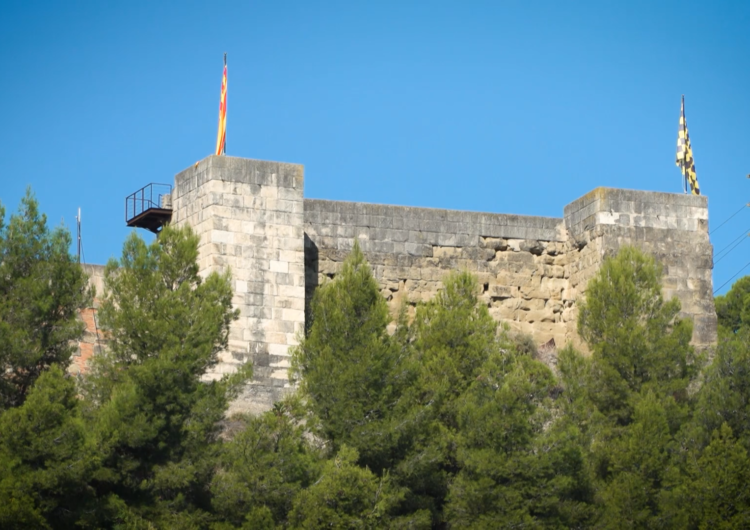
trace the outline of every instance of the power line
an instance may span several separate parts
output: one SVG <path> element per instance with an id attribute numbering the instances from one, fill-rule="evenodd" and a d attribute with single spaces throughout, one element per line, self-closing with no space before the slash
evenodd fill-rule
<path id="1" fill-rule="evenodd" d="M 738 243 L 737 243 L 722 256 L 719 259 L 715 260 L 714 265 L 718 263 L 732 252 L 735 248 L 743 243 L 746 239 L 747 238 L 742 238 L 744 239 L 740 239 Z"/>
<path id="2" fill-rule="evenodd" d="M 749 205 L 745 204 L 738 210 L 718 226 L 711 231 L 710 230 L 709 235 L 713 234 L 716 231 L 723 226 L 730 220 L 748 206 Z"/>
<path id="3" fill-rule="evenodd" d="M 744 230 L 741 234 L 725 246 L 720 250 L 714 252 L 714 256 L 715 258 L 722 254 L 724 251 L 736 242 L 741 239 L 750 235 L 750 228 Z"/>
<path id="4" fill-rule="evenodd" d="M 750 266 L 750 262 L 749 262 L 744 266 L 733 276 L 718 288 L 714 290 L 714 295 L 725 286 L 741 273 L 741 272 L 749 266 Z"/>

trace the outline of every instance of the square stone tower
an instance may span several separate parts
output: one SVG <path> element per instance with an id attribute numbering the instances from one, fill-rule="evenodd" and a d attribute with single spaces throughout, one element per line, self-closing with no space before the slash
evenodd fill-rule
<path id="1" fill-rule="evenodd" d="M 296 344 L 296 338 L 304 326 L 305 292 L 303 194 L 303 169 L 301 165 L 254 160 L 223 156 L 210 156 L 176 175 L 172 193 L 173 223 L 177 226 L 188 223 L 200 237 L 199 250 L 200 273 L 205 276 L 211 272 L 231 269 L 234 307 L 240 309 L 240 318 L 231 326 L 228 351 L 222 353 L 220 362 L 208 378 L 219 378 L 249 360 L 253 362 L 254 378 L 241 397 L 232 404 L 231 412 L 256 412 L 269 409 L 288 390 L 289 347 Z"/>

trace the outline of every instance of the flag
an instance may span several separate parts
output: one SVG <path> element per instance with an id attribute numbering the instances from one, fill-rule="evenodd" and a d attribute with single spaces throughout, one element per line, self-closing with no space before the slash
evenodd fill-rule
<path id="1" fill-rule="evenodd" d="M 227 69 L 226 52 L 224 55 L 224 64 L 219 112 L 219 118 L 218 131 L 215 155 L 224 155 L 226 148 L 226 122 L 227 100 Z"/>
<path id="2" fill-rule="evenodd" d="M 679 122 L 677 145 L 676 164 L 680 168 L 684 179 L 689 183 L 692 195 L 700 195 L 699 185 L 697 179 L 693 156 L 684 109 L 684 96 L 682 96 L 681 111 Z"/>

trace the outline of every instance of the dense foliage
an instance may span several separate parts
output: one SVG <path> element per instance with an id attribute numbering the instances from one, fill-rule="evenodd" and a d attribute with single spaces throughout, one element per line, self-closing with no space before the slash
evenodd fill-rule
<path id="1" fill-rule="evenodd" d="M 78 310 L 84 306 L 89 295 L 85 275 L 69 252 L 71 241 L 70 233 L 62 227 L 50 230 L 44 214 L 40 213 L 37 202 L 31 191 L 27 191 L 16 214 L 11 215 L 6 225 L 4 208 L 0 204 L 0 410 L 21 405 L 34 382 L 44 371 L 54 364 L 67 365 L 73 351 L 70 342 L 82 333 L 83 325 L 77 318 Z"/>
<path id="2" fill-rule="evenodd" d="M 218 381 L 206 376 L 226 342 L 233 318 L 228 274 L 197 275 L 197 237 L 188 229 L 166 228 L 151 246 L 134 236 L 126 241 L 121 260 L 108 264 L 100 320 L 109 340 L 105 353 L 97 357 L 91 373 L 79 381 L 65 375 L 70 341 L 80 329 L 70 316 L 85 299 L 85 281 L 67 253 L 65 231 L 48 232 L 30 195 L 2 234 L 0 350 L 4 365 L 0 422 L 0 528 L 203 528 L 212 530 L 286 528 L 747 528 L 750 518 L 750 331 L 745 280 L 718 301 L 720 340 L 708 363 L 690 347 L 691 323 L 678 317 L 679 302 L 661 298 L 661 269 L 653 259 L 630 247 L 606 261 L 579 306 L 578 330 L 587 345 L 585 354 L 567 345 L 553 370 L 537 360 L 526 340 L 498 327 L 478 298 L 479 286 L 468 272 L 448 275 L 434 300 L 391 315 L 363 255 L 356 245 L 337 278 L 319 287 L 311 304 L 307 331 L 294 351 L 291 375 L 299 391 L 261 416 L 225 418 L 228 403 L 250 375 L 249 368 Z M 34 312 L 8 314 L 23 300 L 41 311 L 57 304 L 60 335 L 36 334 Z M 36 289 L 15 271 L 16 255 L 45 287 Z M 23 224 L 28 245 L 51 249 L 43 253 L 11 240 Z M 67 278 L 65 295 L 50 287 L 52 277 Z"/>

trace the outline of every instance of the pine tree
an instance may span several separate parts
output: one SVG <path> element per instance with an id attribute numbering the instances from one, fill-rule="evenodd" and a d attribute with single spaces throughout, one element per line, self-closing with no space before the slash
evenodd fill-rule
<path id="1" fill-rule="evenodd" d="M 604 527 L 637 528 L 663 528 L 660 518 L 659 497 L 669 460 L 669 446 L 672 439 L 669 426 L 667 410 L 653 392 L 649 391 L 635 399 L 633 422 L 626 427 L 616 427 L 602 430 L 592 449 L 592 458 L 599 489 L 598 495 L 603 511 L 601 523 Z"/>
<path id="2" fill-rule="evenodd" d="M 98 467 L 97 451 L 83 421 L 80 402 L 73 379 L 65 376 L 59 366 L 54 365 L 43 373 L 35 382 L 22 405 L 6 411 L 0 417 L 0 528 L 80 528 L 75 524 L 86 520 L 86 512 L 96 510 L 93 491 L 88 484 Z"/>
<path id="3" fill-rule="evenodd" d="M 356 449 L 363 465 L 369 466 L 378 473 L 388 465 L 389 446 L 387 420 L 401 383 L 397 374 L 400 350 L 386 331 L 390 319 L 389 310 L 357 242 L 345 261 L 339 275 L 332 281 L 317 288 L 311 304 L 311 319 L 307 334 L 293 351 L 292 377 L 299 380 L 299 389 L 311 412 L 310 425 L 318 435 L 331 442 L 334 452 L 344 444 Z"/>
<path id="4" fill-rule="evenodd" d="M 689 432 L 685 433 L 691 444 L 700 449 L 704 448 L 711 440 L 712 433 L 720 429 L 724 422 L 733 430 L 733 436 L 750 452 L 750 329 L 740 329 L 736 334 L 720 339 L 715 356 L 710 366 L 706 369 L 703 384 L 699 391 Z"/>
<path id="5" fill-rule="evenodd" d="M 222 520 L 244 528 L 261 528 L 259 517 L 264 517 L 270 526 L 284 524 L 296 495 L 303 489 L 309 487 L 319 476 L 320 449 L 312 445 L 306 436 L 302 413 L 291 403 L 277 403 L 272 410 L 258 417 L 243 418 L 243 426 L 223 447 L 220 459 L 220 469 L 214 477 L 211 486 L 213 497 L 212 505 Z"/>
<path id="6" fill-rule="evenodd" d="M 79 265 L 69 253 L 71 238 L 69 232 L 61 226 L 51 231 L 47 225 L 46 216 L 40 213 L 34 196 L 29 189 L 20 204 L 18 213 L 11 215 L 8 225 L 4 225 L 4 210 L 0 205 L 0 410 L 21 405 L 34 382 L 44 371 L 54 364 L 66 367 L 69 363 L 73 348 L 70 343 L 83 333 L 83 325 L 78 319 L 78 312 L 86 303 L 89 298 L 86 276 Z"/>
<path id="7" fill-rule="evenodd" d="M 719 329 L 729 333 L 736 333 L 742 328 L 750 327 L 750 276 L 745 276 L 733 284 L 731 290 L 724 295 L 717 296 L 715 299 L 715 304 L 718 321 Z"/>
<path id="8" fill-rule="evenodd" d="M 188 228 L 174 228 L 167 226 L 149 247 L 134 234 L 125 243 L 121 260 L 109 262 L 105 271 L 105 295 L 100 312 L 100 321 L 109 338 L 107 350 L 95 359 L 87 390 L 95 437 L 102 453 L 103 470 L 98 474 L 95 485 L 100 496 L 107 499 L 109 518 L 136 526 L 150 520 L 163 526 L 188 528 L 205 524 L 210 503 L 208 488 L 214 468 L 221 422 L 229 400 L 249 375 L 249 368 L 219 381 L 202 382 L 207 370 L 218 362 L 217 353 L 227 346 L 229 325 L 238 315 L 231 308 L 232 293 L 228 274 L 211 273 L 204 279 L 198 274 L 197 259 L 198 237 Z"/>
<path id="9" fill-rule="evenodd" d="M 392 512 L 402 499 L 403 493 L 394 483 L 388 474 L 378 477 L 369 470 L 355 465 L 360 458 L 355 450 L 344 445 L 335 456 L 325 464 L 320 479 L 310 487 L 302 491 L 294 501 L 294 506 L 289 516 L 289 528 L 302 528 L 306 529 L 321 528 L 429 528 L 429 516 L 424 512 L 405 517 L 392 516 Z"/>
<path id="10" fill-rule="evenodd" d="M 692 332 L 691 321 L 678 319 L 680 305 L 677 298 L 664 302 L 661 292 L 662 269 L 653 258 L 632 247 L 624 247 L 616 256 L 607 258 L 599 272 L 588 284 L 585 300 L 581 302 L 578 323 L 579 333 L 589 346 L 592 356 L 588 360 L 569 348 L 560 356 L 560 368 L 564 389 L 564 409 L 580 430 L 582 445 L 589 461 L 601 518 L 598 525 L 634 528 L 662 527 L 665 521 L 660 502 L 665 486 L 671 484 L 670 457 L 676 435 L 688 419 L 691 400 L 686 389 L 697 374 L 699 364 L 690 343 Z"/>
<path id="11" fill-rule="evenodd" d="M 592 490 L 586 475 L 583 456 L 575 428 L 554 418 L 550 394 L 555 385 L 554 377 L 547 367 L 508 346 L 503 352 L 489 359 L 482 368 L 480 374 L 459 400 L 459 427 L 457 435 L 457 459 L 460 469 L 450 486 L 446 517 L 453 528 L 491 528 L 503 525 L 510 527 L 579 527 L 588 523 L 592 515 Z"/>
<path id="12" fill-rule="evenodd" d="M 409 331 L 409 363 L 414 373 L 413 383 L 406 388 L 394 410 L 393 435 L 399 442 L 399 457 L 394 468 L 394 477 L 408 489 L 403 508 L 406 514 L 428 509 L 438 523 L 443 521 L 443 508 L 450 481 L 459 468 L 456 459 L 456 432 L 458 428 L 459 398 L 479 375 L 482 367 L 487 360 L 499 354 L 502 345 L 497 336 L 497 325 L 490 315 L 485 305 L 478 303 L 478 285 L 476 279 L 467 272 L 449 274 L 443 281 L 444 285 L 433 300 L 419 305 Z"/>
<path id="13" fill-rule="evenodd" d="M 689 476 L 693 479 L 687 484 L 688 496 L 686 506 L 691 516 L 691 526 L 698 528 L 747 528 L 750 524 L 750 492 L 747 487 L 750 477 L 750 459 L 746 450 L 734 437 L 731 429 L 725 422 L 720 428 L 714 431 L 711 442 L 702 453 L 699 459 L 690 461 Z"/>
<path id="14" fill-rule="evenodd" d="M 664 302 L 661 292 L 662 268 L 653 258 L 632 247 L 623 247 L 615 257 L 605 259 L 600 271 L 588 284 L 584 300 L 579 305 L 578 332 L 588 345 L 592 353 L 588 390 L 589 396 L 599 411 L 623 425 L 629 422 L 634 409 L 629 396 L 649 388 L 658 396 L 672 395 L 684 403 L 688 383 L 696 375 L 698 366 L 690 341 L 692 334 L 692 322 L 678 318 L 680 304 L 677 298 Z"/>

